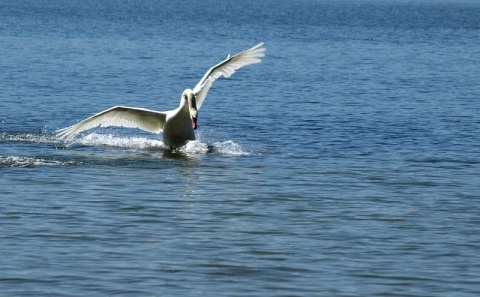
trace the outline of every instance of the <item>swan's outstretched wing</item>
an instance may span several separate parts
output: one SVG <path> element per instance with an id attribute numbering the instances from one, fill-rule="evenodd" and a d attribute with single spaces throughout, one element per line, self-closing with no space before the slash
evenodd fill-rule
<path id="1" fill-rule="evenodd" d="M 104 111 L 103 111 L 76 124 L 56 131 L 59 138 L 68 139 L 81 132 L 98 126 L 105 127 L 112 126 L 132 128 L 137 128 L 146 131 L 156 133 L 162 132 L 164 124 L 166 120 L 166 113 L 154 111 L 146 109 L 126 107 L 122 106 L 116 106 Z"/>
<path id="2" fill-rule="evenodd" d="M 227 78 L 231 76 L 235 71 L 244 66 L 261 62 L 261 58 L 265 56 L 265 50 L 264 43 L 262 42 L 247 50 L 230 57 L 230 54 L 225 60 L 209 69 L 193 90 L 196 97 L 196 106 L 199 110 L 207 94 L 207 93 L 214 81 L 222 75 Z"/>

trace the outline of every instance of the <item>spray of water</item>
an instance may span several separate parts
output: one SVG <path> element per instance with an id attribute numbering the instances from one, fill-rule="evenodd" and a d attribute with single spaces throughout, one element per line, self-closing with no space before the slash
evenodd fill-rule
<path id="1" fill-rule="evenodd" d="M 138 136 L 125 136 L 121 135 L 92 133 L 66 141 L 59 140 L 56 136 L 46 133 L 37 134 L 25 133 L 14 133 L 0 132 L 0 142 L 4 142 L 41 143 L 50 145 L 56 149 L 69 150 L 73 151 L 80 147 L 89 147 L 96 148 L 101 147 L 106 148 L 110 147 L 131 150 L 164 150 L 163 143 L 161 140 Z M 191 141 L 177 151 L 177 153 L 189 156 L 207 155 L 208 154 L 228 156 L 246 156 L 252 153 L 245 150 L 238 144 L 231 140 L 208 143 L 200 140 Z M 52 160 L 48 157 L 27 157 L 19 156 L 0 155 L 0 167 L 26 167 L 49 166 L 68 166 L 82 163 L 74 160 Z"/>

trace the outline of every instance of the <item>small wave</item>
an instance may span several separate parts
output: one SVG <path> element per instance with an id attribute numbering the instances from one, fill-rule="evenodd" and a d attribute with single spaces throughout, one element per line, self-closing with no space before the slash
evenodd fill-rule
<path id="1" fill-rule="evenodd" d="M 14 156 L 0 156 L 0 168 L 11 167 L 28 167 L 51 166 L 62 166 L 71 165 L 75 162 L 65 162 L 54 160 L 49 160 L 41 158 L 28 157 Z"/>

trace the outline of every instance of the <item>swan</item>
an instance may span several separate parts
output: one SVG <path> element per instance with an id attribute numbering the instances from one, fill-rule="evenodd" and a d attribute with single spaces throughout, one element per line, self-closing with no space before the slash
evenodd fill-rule
<path id="1" fill-rule="evenodd" d="M 263 41 L 253 47 L 237 54 L 233 56 L 228 55 L 226 59 L 212 67 L 208 70 L 193 90 L 189 89 L 184 90 L 181 97 L 179 107 L 173 110 L 163 112 L 141 108 L 122 106 L 115 106 L 94 115 L 71 126 L 57 130 L 56 132 L 59 139 L 67 140 L 79 133 L 99 126 L 104 127 L 114 126 L 118 127 L 135 128 L 154 133 L 159 133 L 163 132 L 163 143 L 165 147 L 173 150 L 185 145 L 188 141 L 196 139 L 194 131 L 197 127 L 198 111 L 202 105 L 210 88 L 215 80 L 222 76 L 229 78 L 235 71 L 244 66 L 252 64 L 260 63 L 265 54 L 265 49 Z"/>

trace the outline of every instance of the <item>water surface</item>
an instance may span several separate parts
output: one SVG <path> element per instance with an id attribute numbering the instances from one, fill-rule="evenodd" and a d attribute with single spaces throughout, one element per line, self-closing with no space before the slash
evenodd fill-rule
<path id="1" fill-rule="evenodd" d="M 480 75 L 480 5 L 474 1 L 261 1 L 188 1 L 180 3 L 161 1 L 0 1 L 0 196 L 0 295 L 13 296 L 402 296 L 478 296 L 480 292 L 479 187 L 480 165 L 480 88 L 477 80 Z M 266 41 L 267 55 L 262 63 L 243 68 L 228 79 L 217 79 L 200 111 L 197 139 L 177 153 L 161 149 L 161 136 L 128 129 L 93 129 L 66 143 L 56 138 L 55 130 L 75 123 L 114 104 L 164 110 L 176 108 L 183 90 L 195 86 L 206 70 L 226 57 L 262 41 Z"/>

